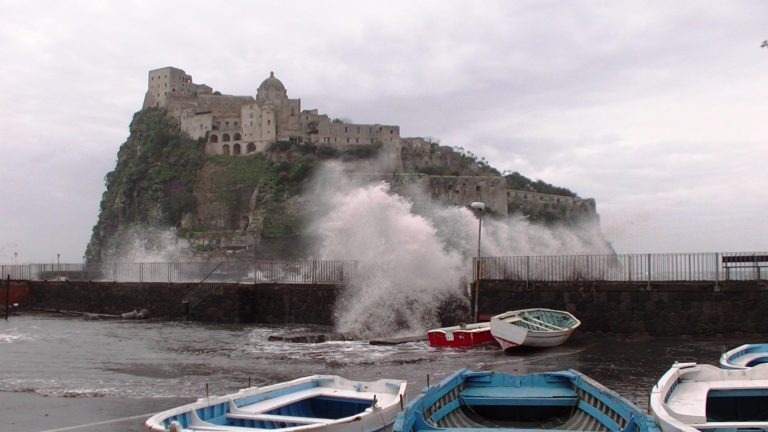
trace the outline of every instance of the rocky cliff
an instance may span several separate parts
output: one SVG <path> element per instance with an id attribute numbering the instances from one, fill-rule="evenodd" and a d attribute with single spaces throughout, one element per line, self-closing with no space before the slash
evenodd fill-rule
<path id="1" fill-rule="evenodd" d="M 150 227 L 170 227 L 179 241 L 178 247 L 185 255 L 174 259 L 212 258 L 239 254 L 259 258 L 301 258 L 309 240 L 303 230 L 307 222 L 302 192 L 315 168 L 325 160 L 340 160 L 348 171 L 370 175 L 378 169 L 374 163 L 381 146 L 367 145 L 338 148 L 307 142 L 277 142 L 262 152 L 239 156 L 205 156 L 206 138 L 193 139 L 181 131 L 178 121 L 161 109 L 149 108 L 136 113 L 130 126 L 130 135 L 118 152 L 116 168 L 105 177 L 106 189 L 102 197 L 99 216 L 86 251 L 87 260 L 105 262 L 125 259 L 136 240 L 136 233 L 152 233 Z M 501 216 L 520 211 L 532 220 L 547 223 L 567 223 L 586 218 L 596 219 L 594 202 L 583 211 L 573 212 L 584 202 L 572 192 L 540 181 L 534 182 L 516 172 L 501 177 L 498 171 L 470 153 L 414 138 L 403 140 L 402 163 L 404 172 L 372 176 L 390 181 L 395 191 L 405 194 L 408 188 L 400 187 L 406 183 L 417 183 L 433 200 L 453 205 L 465 205 L 474 200 L 487 201 L 495 214 Z M 142 235 L 144 244 L 161 241 L 163 235 Z M 529 194 L 507 193 L 510 187 Z"/>

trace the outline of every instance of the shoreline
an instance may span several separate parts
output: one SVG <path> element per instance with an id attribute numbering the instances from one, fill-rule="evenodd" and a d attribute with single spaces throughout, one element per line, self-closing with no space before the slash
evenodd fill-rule
<path id="1" fill-rule="evenodd" d="M 191 402 L 189 399 L 173 398 L 139 398 L 135 399 L 114 397 L 71 397 L 43 396 L 33 392 L 18 392 L 0 391 L 0 432 L 59 432 L 72 431 L 85 432 L 109 430 L 113 431 L 136 432 L 145 430 L 144 423 L 147 418 L 160 411 Z"/>

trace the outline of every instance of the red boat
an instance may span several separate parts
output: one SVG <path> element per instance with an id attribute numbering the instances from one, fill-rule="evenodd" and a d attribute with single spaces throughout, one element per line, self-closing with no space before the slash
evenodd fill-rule
<path id="1" fill-rule="evenodd" d="M 428 331 L 428 337 L 430 346 L 435 347 L 472 347 L 496 343 L 490 331 L 490 322 L 481 322 L 472 324 L 462 324 L 455 326 L 435 329 Z"/>

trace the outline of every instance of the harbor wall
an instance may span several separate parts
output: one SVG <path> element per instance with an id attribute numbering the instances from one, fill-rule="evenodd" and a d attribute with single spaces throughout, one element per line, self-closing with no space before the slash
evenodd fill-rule
<path id="1" fill-rule="evenodd" d="M 340 288 L 333 285 L 291 284 L 262 284 L 252 285 L 224 284 L 222 289 L 206 298 L 193 312 L 194 320 L 208 322 L 251 323 L 288 323 L 329 324 L 333 322 L 333 307 Z M 187 313 L 186 305 L 182 301 L 187 293 L 195 284 L 91 282 L 60 281 L 28 281 L 29 293 L 25 306 L 42 309 L 50 309 L 107 314 L 119 314 L 134 310 L 147 309 L 152 317 L 183 319 Z"/>
<path id="2" fill-rule="evenodd" d="M 542 307 L 569 311 L 582 321 L 582 330 L 595 332 L 660 335 L 682 335 L 753 334 L 768 333 L 768 280 L 755 281 L 703 282 L 676 282 L 654 283 L 608 282 L 604 281 L 564 282 L 481 281 L 478 301 L 480 314 L 487 317 L 509 310 Z"/>
<path id="3" fill-rule="evenodd" d="M 481 318 L 509 310 L 533 307 L 542 307 L 570 311 L 581 320 L 583 331 L 631 334 L 664 335 L 768 334 L 768 281 L 700 282 L 637 283 L 621 282 L 567 282 L 481 281 L 478 301 Z M 207 322 L 333 324 L 334 305 L 342 287 L 330 285 L 291 284 L 225 284 L 220 292 L 205 299 L 194 311 L 194 319 Z M 187 311 L 181 299 L 194 284 L 32 281 L 27 283 L 29 292 L 25 306 L 96 313 L 118 314 L 137 309 L 147 308 L 153 317 L 182 319 Z"/>

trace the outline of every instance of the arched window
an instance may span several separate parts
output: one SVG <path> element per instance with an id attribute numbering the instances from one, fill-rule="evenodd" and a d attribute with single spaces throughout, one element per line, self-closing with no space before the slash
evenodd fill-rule
<path id="1" fill-rule="evenodd" d="M 210 137 L 210 142 L 213 143 L 218 143 L 218 136 L 216 134 L 212 134 Z"/>
<path id="2" fill-rule="evenodd" d="M 241 148 L 240 144 L 234 144 L 233 147 L 233 154 L 238 155 L 242 154 L 241 153 Z"/>
<path id="3" fill-rule="evenodd" d="M 235 133 L 233 139 L 234 141 L 238 141 L 241 140 L 241 134 L 239 133 Z"/>
<path id="4" fill-rule="evenodd" d="M 230 155 L 230 146 L 227 144 L 226 144 L 222 146 L 222 154 L 227 155 L 227 156 Z"/>
<path id="5" fill-rule="evenodd" d="M 222 140 L 224 142 L 229 142 L 230 140 L 230 135 L 226 133 L 224 135 L 223 133 Z"/>
<path id="6" fill-rule="evenodd" d="M 247 146 L 247 153 L 250 153 L 255 152 L 256 148 L 256 147 L 254 143 L 248 143 Z"/>

